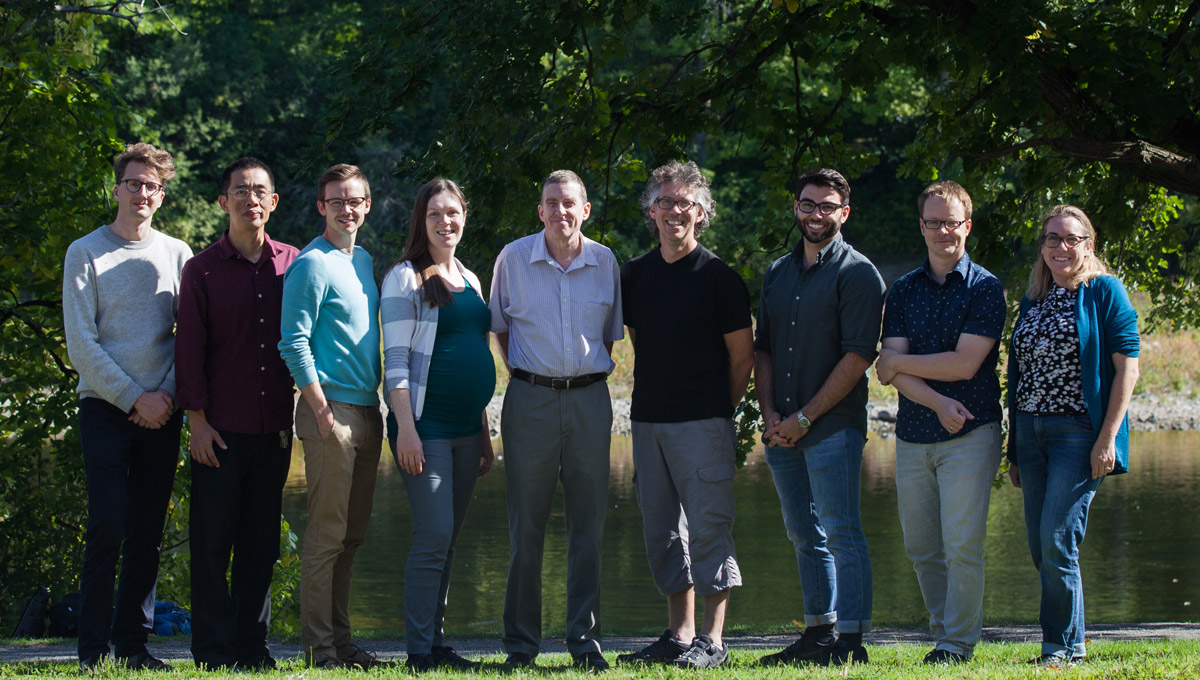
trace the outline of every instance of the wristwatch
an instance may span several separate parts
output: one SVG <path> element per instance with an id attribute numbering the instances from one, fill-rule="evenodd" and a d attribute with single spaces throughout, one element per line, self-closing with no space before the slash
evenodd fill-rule
<path id="1" fill-rule="evenodd" d="M 802 411 L 797 411 L 795 415 L 800 426 L 805 429 L 811 429 L 812 424 L 808 417 L 805 416 Z"/>

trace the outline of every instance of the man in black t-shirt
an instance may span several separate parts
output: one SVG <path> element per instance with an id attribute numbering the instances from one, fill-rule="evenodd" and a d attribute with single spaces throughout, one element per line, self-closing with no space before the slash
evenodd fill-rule
<path id="1" fill-rule="evenodd" d="M 629 261 L 621 271 L 624 320 L 636 350 L 632 407 L 635 486 L 642 511 L 647 555 L 656 585 L 667 598 L 669 627 L 657 641 L 637 652 L 617 656 L 621 663 L 669 663 L 688 668 L 710 668 L 723 665 L 728 655 L 721 636 L 730 589 L 742 584 L 733 543 L 735 442 L 732 414 L 745 393 L 754 362 L 748 291 L 740 276 L 696 240 L 715 215 L 709 183 L 695 164 L 674 161 L 654 170 L 640 201 L 648 227 L 659 239 L 660 247 Z M 699 632 L 696 628 L 694 610 L 696 592 L 704 599 L 704 618 Z"/>

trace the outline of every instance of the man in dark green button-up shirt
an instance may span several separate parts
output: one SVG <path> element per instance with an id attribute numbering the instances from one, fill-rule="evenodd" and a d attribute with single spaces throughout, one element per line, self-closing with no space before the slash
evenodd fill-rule
<path id="1" fill-rule="evenodd" d="M 839 172 L 823 169 L 803 174 L 797 182 L 795 213 L 802 239 L 790 253 L 773 263 L 764 276 L 755 341 L 757 393 L 764 420 L 764 441 L 789 537 L 795 545 L 804 600 L 806 630 L 801 638 L 783 651 L 763 657 L 763 664 L 867 662 L 867 653 L 860 641 L 871 625 L 872 573 L 859 511 L 859 475 L 866 432 L 867 370 L 876 357 L 880 334 L 884 284 L 873 264 L 844 241 L 839 231 L 850 215 L 848 183 Z"/>

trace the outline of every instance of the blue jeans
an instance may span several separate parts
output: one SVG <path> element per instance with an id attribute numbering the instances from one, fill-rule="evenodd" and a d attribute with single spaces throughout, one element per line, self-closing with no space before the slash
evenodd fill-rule
<path id="1" fill-rule="evenodd" d="M 404 583 L 407 654 L 430 654 L 433 646 L 444 645 L 444 620 L 455 544 L 474 490 L 480 467 L 483 433 L 466 437 L 451 439 L 421 440 L 425 461 L 421 474 L 415 476 L 401 470 L 408 497 L 414 526 L 414 536 L 405 571 Z"/>
<path id="2" fill-rule="evenodd" d="M 803 438 L 794 449 L 767 446 L 766 455 L 780 500 L 787 535 L 795 546 L 804 601 L 805 622 L 807 626 L 836 623 L 841 633 L 861 633 L 870 631 L 872 604 L 872 569 L 860 514 L 860 475 L 864 437 L 857 429 L 847 428 L 808 446 Z"/>
<path id="3" fill-rule="evenodd" d="M 1001 437 L 999 422 L 992 422 L 980 426 L 961 436 L 942 442 L 925 444 L 897 441 L 896 480 L 898 506 L 906 553 L 912 562 L 930 618 L 930 627 L 936 638 L 935 647 L 970 657 L 981 635 L 984 586 L 984 545 L 991 487 L 1000 461 Z"/>
<path id="4" fill-rule="evenodd" d="M 1015 440 L 1025 510 L 1027 535 L 1033 561 L 1039 571 L 1041 584 L 1040 621 L 1043 633 L 1042 653 L 1070 657 L 1085 656 L 1084 601 L 1078 555 L 1085 534 L 1088 507 L 1103 478 L 1092 480 L 1090 455 L 1095 438 L 1088 416 L 1037 416 L 1018 412 L 1015 424 Z"/>

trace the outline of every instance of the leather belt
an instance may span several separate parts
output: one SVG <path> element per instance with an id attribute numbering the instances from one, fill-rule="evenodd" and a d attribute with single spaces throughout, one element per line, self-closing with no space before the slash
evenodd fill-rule
<path id="1" fill-rule="evenodd" d="M 534 374 L 522 369 L 514 368 L 510 370 L 512 378 L 538 386 L 548 387 L 557 391 L 564 391 L 576 388 L 582 388 L 607 379 L 607 374 L 602 372 L 583 375 L 570 378 L 555 378 Z"/>

